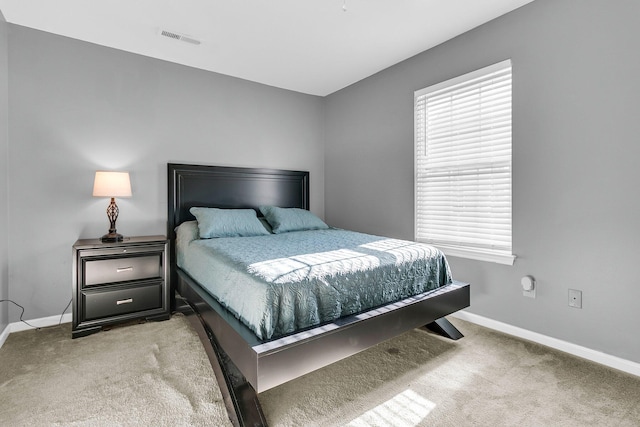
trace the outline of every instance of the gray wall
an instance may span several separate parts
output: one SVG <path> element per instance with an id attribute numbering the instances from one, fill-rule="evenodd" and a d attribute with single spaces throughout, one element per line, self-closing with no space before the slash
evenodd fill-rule
<path id="1" fill-rule="evenodd" d="M 333 225 L 409 239 L 413 238 L 413 91 L 511 57 L 513 64 L 513 248 L 518 257 L 513 267 L 451 257 L 452 272 L 457 279 L 473 283 L 470 312 L 640 363 L 640 341 L 637 334 L 640 285 L 637 272 L 640 202 L 638 197 L 640 138 L 640 27 L 636 24 L 640 13 L 640 2 L 632 0 L 601 1 L 539 0 L 329 96 L 326 100 L 325 185 L 326 220 Z M 523 297 L 519 282 L 528 273 L 538 280 L 537 299 Z M 568 288 L 582 289 L 584 309 L 568 308 Z"/>
<path id="2" fill-rule="evenodd" d="M 94 173 L 98 169 L 130 170 L 133 198 L 116 200 L 121 211 L 117 224 L 119 232 L 126 235 L 164 234 L 166 230 L 166 162 L 178 162 L 309 170 L 311 178 L 311 209 L 322 217 L 324 212 L 323 98 L 295 93 L 49 34 L 9 24 L 9 120 L 10 130 L 8 171 L 11 226 L 9 232 L 9 290 L 12 298 L 26 307 L 25 320 L 60 314 L 71 298 L 71 246 L 77 238 L 99 237 L 107 232 L 107 199 L 91 197 Z M 11 309 L 10 321 L 16 321 L 18 312 Z"/>
<path id="3" fill-rule="evenodd" d="M 520 9 L 323 99 L 268 87 L 15 26 L 0 21 L 0 153 L 0 198 L 0 234 L 9 238 L 0 240 L 0 297 L 8 295 L 25 306 L 27 319 L 59 314 L 71 297 L 71 246 L 77 237 L 97 237 L 107 232 L 106 200 L 91 198 L 93 172 L 101 168 L 130 170 L 134 197 L 120 200 L 119 232 L 129 235 L 166 232 L 166 161 L 311 170 L 311 209 L 333 225 L 408 239 L 413 239 L 413 91 L 507 58 L 514 60 L 514 250 L 518 257 L 513 267 L 450 257 L 455 278 L 473 283 L 471 312 L 640 363 L 635 302 L 640 299 L 640 289 L 635 273 L 639 203 L 634 195 L 640 172 L 633 164 L 639 156 L 640 70 L 640 30 L 635 22 L 640 14 L 640 3 L 635 0 L 600 1 L 538 0 Z M 536 300 L 522 297 L 518 279 L 527 273 L 536 276 L 539 288 Z M 567 307 L 567 288 L 584 290 L 584 309 Z M 0 330 L 6 316 L 6 305 L 0 305 Z M 19 312 L 11 307 L 9 321 L 16 321 Z"/>
<path id="4" fill-rule="evenodd" d="M 9 285 L 8 276 L 8 241 L 7 237 L 8 211 L 7 182 L 8 127 L 8 26 L 1 12 L 0 13 L 0 237 L 0 257 L 0 299 L 4 299 L 8 298 L 8 289 Z M 3 331 L 8 323 L 8 303 L 0 303 L 0 334 Z"/>

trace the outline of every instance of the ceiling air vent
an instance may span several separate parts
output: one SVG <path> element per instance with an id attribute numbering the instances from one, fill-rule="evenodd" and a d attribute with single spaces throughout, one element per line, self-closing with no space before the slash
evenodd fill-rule
<path id="1" fill-rule="evenodd" d="M 201 43 L 200 41 L 190 37 L 183 34 L 165 30 L 161 30 L 160 35 L 177 40 L 188 43 L 196 45 L 198 45 Z"/>

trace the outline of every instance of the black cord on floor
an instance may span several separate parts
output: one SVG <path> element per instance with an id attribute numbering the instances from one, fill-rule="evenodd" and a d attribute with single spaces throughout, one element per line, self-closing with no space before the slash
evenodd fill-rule
<path id="1" fill-rule="evenodd" d="M 68 309 L 72 302 L 72 299 L 71 299 L 63 311 L 61 315 L 60 320 L 58 326 L 61 325 L 62 321 L 62 319 L 67 309 Z"/>
<path id="2" fill-rule="evenodd" d="M 24 307 L 14 301 L 7 299 L 2 299 L 0 302 L 10 302 L 17 306 L 21 309 L 21 313 L 19 319 L 22 322 L 33 328 L 40 329 L 39 327 L 29 324 L 28 322 L 22 319 L 25 310 Z"/>
<path id="3" fill-rule="evenodd" d="M 41 329 L 41 328 L 30 324 L 22 318 L 25 310 L 24 307 L 12 300 L 6 299 L 2 299 L 0 302 L 9 302 L 17 306 L 21 309 L 21 313 L 19 319 L 22 322 L 31 327 L 36 329 L 37 330 Z M 59 326 L 61 325 L 63 317 L 65 313 L 71 304 L 72 303 L 72 299 L 71 299 L 63 311 L 60 317 L 60 319 L 58 325 Z"/>

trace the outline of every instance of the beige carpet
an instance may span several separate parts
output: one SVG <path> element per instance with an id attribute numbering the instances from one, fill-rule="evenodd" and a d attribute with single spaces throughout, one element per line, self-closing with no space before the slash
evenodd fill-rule
<path id="1" fill-rule="evenodd" d="M 466 336 L 460 341 L 451 341 L 421 330 L 415 330 L 374 348 L 261 394 L 260 398 L 267 421 L 273 426 L 466 426 L 640 426 L 640 378 L 622 373 L 534 344 L 455 319 L 450 319 Z"/>
<path id="2" fill-rule="evenodd" d="M 454 342 L 421 330 L 415 330 L 364 352 L 261 394 L 263 410 L 270 426 L 481 426 L 640 426 L 640 378 L 622 373 L 456 319 L 450 319 L 466 336 Z M 213 371 L 196 335 L 183 315 L 174 315 L 170 321 L 126 326 L 71 341 L 69 325 L 11 334 L 0 351 L 0 426 L 225 426 L 229 423 Z"/>
<path id="3" fill-rule="evenodd" d="M 118 327 L 92 335 L 71 340 L 70 324 L 10 334 L 0 351 L 0 426 L 231 426 L 212 368 L 196 334 L 183 315 L 174 315 L 171 320 Z"/>

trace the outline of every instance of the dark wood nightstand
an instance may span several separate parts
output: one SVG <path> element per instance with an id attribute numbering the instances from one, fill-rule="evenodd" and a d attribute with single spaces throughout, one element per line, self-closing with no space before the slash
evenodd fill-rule
<path id="1" fill-rule="evenodd" d="M 142 236 L 126 238 L 123 242 L 103 243 L 98 239 L 79 239 L 73 246 L 73 306 L 72 339 L 100 331 L 103 326 L 140 318 L 151 320 L 166 320 L 170 318 L 168 259 L 168 241 L 165 236 Z"/>

